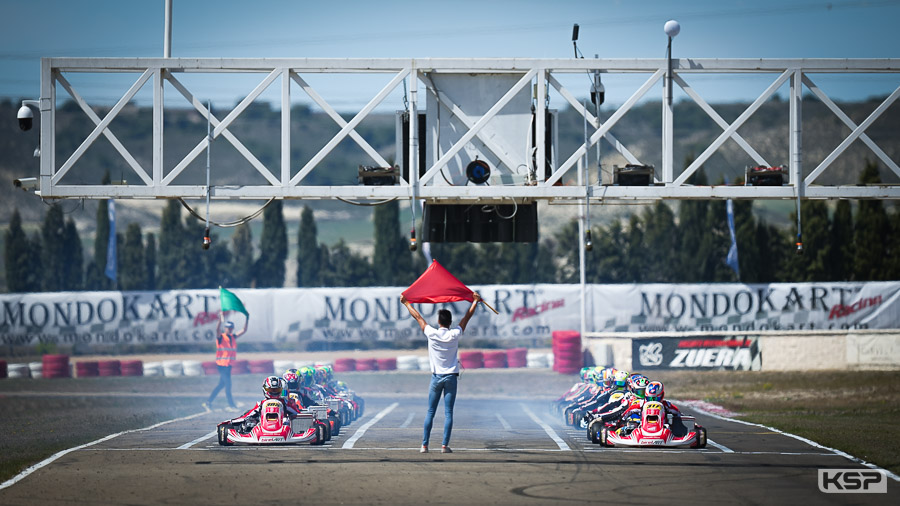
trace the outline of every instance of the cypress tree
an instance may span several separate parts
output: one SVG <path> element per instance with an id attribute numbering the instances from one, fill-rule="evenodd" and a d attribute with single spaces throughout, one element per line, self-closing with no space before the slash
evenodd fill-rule
<path id="1" fill-rule="evenodd" d="M 66 251 L 70 252 L 69 260 L 65 263 L 64 286 L 64 290 L 82 290 L 84 287 L 84 253 L 82 244 L 74 221 L 70 218 L 66 222 L 62 240 Z"/>
<path id="2" fill-rule="evenodd" d="M 188 283 L 189 275 L 187 266 L 185 233 L 181 218 L 181 207 L 177 200 L 172 199 L 168 201 L 162 215 L 160 232 L 158 258 L 157 289 L 166 290 L 189 287 Z"/>
<path id="3" fill-rule="evenodd" d="M 625 281 L 633 283 L 645 282 L 645 259 L 646 253 L 644 249 L 644 233 L 641 220 L 637 214 L 632 214 L 629 219 L 629 223 L 628 230 L 626 234 L 626 252 L 625 250 L 626 276 Z"/>
<path id="4" fill-rule="evenodd" d="M 344 287 L 353 287 L 372 286 L 374 282 L 371 265 L 366 258 L 352 251 L 346 244 L 342 237 L 335 246 L 330 249 L 328 257 L 329 261 L 327 272 L 331 278 L 327 286 Z"/>
<path id="5" fill-rule="evenodd" d="M 212 233 L 210 237 L 213 245 L 209 250 L 201 250 L 198 256 L 203 262 L 203 277 L 195 282 L 195 286 L 206 288 L 215 288 L 219 286 L 236 286 L 234 282 L 234 274 L 231 269 L 232 264 L 232 256 L 226 244 L 219 245 L 216 234 Z"/>
<path id="6" fill-rule="evenodd" d="M 854 279 L 861 281 L 874 281 L 886 279 L 887 255 L 888 251 L 886 244 L 890 239 L 890 226 L 882 200 L 860 200 L 858 207 L 854 235 Z M 860 184 L 877 184 L 881 182 L 877 165 L 868 161 L 860 177 Z"/>
<path id="7" fill-rule="evenodd" d="M 63 240 L 65 231 L 65 224 L 62 210 L 59 204 L 52 204 L 45 215 L 41 230 L 41 250 L 43 268 L 42 273 L 42 290 L 47 291 L 60 291 L 65 290 L 65 284 L 67 267 L 66 266 L 69 254 L 66 250 L 66 245 Z"/>
<path id="8" fill-rule="evenodd" d="M 573 219 L 568 222 L 555 234 L 555 238 L 558 245 L 557 251 L 561 261 L 557 274 L 560 283 L 579 283 L 580 279 L 579 264 L 580 264 L 579 255 L 578 223 L 577 219 Z"/>
<path id="9" fill-rule="evenodd" d="M 706 220 L 709 202 L 705 200 L 684 200 L 679 203 L 677 234 L 677 262 L 673 265 L 677 266 L 677 278 L 678 282 L 697 283 L 703 281 L 703 265 L 698 261 L 697 252 L 706 234 Z M 704 186 L 709 184 L 703 166 L 688 179 L 694 184 Z M 685 169 L 693 162 L 694 158 L 692 154 L 685 161 Z"/>
<path id="10" fill-rule="evenodd" d="M 628 280 L 628 270 L 627 259 L 624 254 L 627 249 L 627 238 L 620 219 L 616 219 L 600 232 L 594 235 L 594 261 L 597 265 L 597 277 L 590 281 L 598 283 L 622 283 Z"/>
<path id="11" fill-rule="evenodd" d="M 374 276 L 376 284 L 383 286 L 395 286 L 400 285 L 409 280 L 412 264 L 409 251 L 400 229 L 399 212 L 399 201 L 393 200 L 382 205 L 376 206 L 373 213 L 374 233 L 374 249 L 372 261 L 374 268 Z"/>
<path id="12" fill-rule="evenodd" d="M 13 214 L 8 228 L 4 236 L 4 259 L 7 287 L 9 292 L 18 293 L 37 291 L 39 287 L 34 285 L 33 278 L 29 270 L 31 263 L 30 257 L 35 256 L 39 250 L 31 250 L 28 238 L 23 229 L 20 213 L 16 207 Z"/>
<path id="13" fill-rule="evenodd" d="M 705 224 L 706 231 L 697 250 L 696 257 L 701 273 L 700 282 L 706 283 L 711 282 L 734 282 L 737 276 L 725 262 L 730 244 L 730 234 L 728 230 L 726 205 L 726 201 L 712 201 L 708 203 Z"/>
<path id="14" fill-rule="evenodd" d="M 740 281 L 746 283 L 755 283 L 760 282 L 761 270 L 760 262 L 765 260 L 761 257 L 758 241 L 758 227 L 752 212 L 753 201 L 745 200 L 733 200 L 736 242 L 738 246 L 738 256 L 740 275 Z"/>
<path id="15" fill-rule="evenodd" d="M 830 255 L 831 241 L 828 235 L 831 228 L 826 204 L 822 201 L 816 200 L 807 200 L 801 202 L 803 252 L 799 255 L 790 256 L 788 262 L 789 281 L 804 282 L 824 281 L 829 279 L 827 272 L 827 259 Z M 793 223 L 791 230 L 792 237 L 797 237 L 796 212 L 790 214 Z"/>
<path id="16" fill-rule="evenodd" d="M 28 242 L 28 250 L 31 254 L 29 255 L 27 285 L 31 288 L 27 291 L 36 292 L 42 290 L 43 276 L 43 264 L 41 250 L 42 252 L 42 238 L 39 232 L 35 232 L 31 236 Z"/>
<path id="17" fill-rule="evenodd" d="M 275 200 L 263 211 L 263 228 L 260 243 L 260 255 L 256 263 L 256 288 L 275 287 L 283 287 L 285 279 L 285 263 L 287 255 L 287 241 L 285 225 L 283 215 L 283 200 Z"/>
<path id="18" fill-rule="evenodd" d="M 644 282 L 659 283 L 672 282 L 676 273 L 672 267 L 677 260 L 676 252 L 677 240 L 676 234 L 671 233 L 675 230 L 674 214 L 669 206 L 662 201 L 658 201 L 655 205 L 646 209 L 643 220 L 645 233 L 643 238 L 644 250 L 647 254 L 643 269 L 643 278 Z"/>
<path id="19" fill-rule="evenodd" d="M 110 225 L 108 213 L 108 199 L 103 199 L 98 201 L 96 217 L 96 226 L 94 240 L 94 244 L 93 259 L 87 270 L 86 277 L 86 288 L 90 290 L 109 290 L 112 286 L 112 282 L 105 276 L 104 272 L 106 264 L 109 234 Z M 101 184 L 106 185 L 110 184 L 110 175 L 107 170 L 102 179 Z"/>
<path id="20" fill-rule="evenodd" d="M 322 253 L 317 241 L 317 228 L 313 212 L 308 206 L 304 206 L 301 213 L 298 235 L 297 272 L 297 287 L 311 287 L 322 286 L 321 270 L 322 266 Z"/>
<path id="21" fill-rule="evenodd" d="M 131 223 L 127 226 L 123 247 L 119 254 L 119 259 L 120 269 L 118 274 L 119 286 L 120 290 L 127 290 L 134 291 L 147 289 L 147 276 L 145 252 L 140 225 L 136 223 Z"/>
<path id="22" fill-rule="evenodd" d="M 229 286 L 238 287 L 251 287 L 253 282 L 253 259 L 254 253 L 251 229 L 248 224 L 242 224 L 237 227 L 231 241 L 231 260 L 229 269 L 232 282 Z"/>
<path id="23" fill-rule="evenodd" d="M 157 252 L 156 239 L 153 233 L 148 232 L 145 236 L 145 271 L 147 276 L 146 283 L 146 290 L 156 290 L 156 274 Z"/>
<path id="24" fill-rule="evenodd" d="M 848 200 L 838 200 L 831 222 L 831 229 L 829 234 L 831 246 L 827 260 L 826 272 L 829 280 L 834 281 L 850 281 L 852 277 L 852 260 L 854 255 L 853 246 L 853 226 L 851 205 Z"/>

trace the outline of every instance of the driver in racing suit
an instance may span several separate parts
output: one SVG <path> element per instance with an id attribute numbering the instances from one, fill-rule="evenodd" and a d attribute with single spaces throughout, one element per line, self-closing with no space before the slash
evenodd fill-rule
<path id="1" fill-rule="evenodd" d="M 234 420 L 234 423 L 238 423 L 249 418 L 261 416 L 261 408 L 266 401 L 274 399 L 280 401 L 283 405 L 286 413 L 291 419 L 300 413 L 288 403 L 284 396 L 285 388 L 285 383 L 283 379 L 276 376 L 268 376 L 263 385 L 264 399 L 258 402 L 254 406 L 238 419 Z"/>

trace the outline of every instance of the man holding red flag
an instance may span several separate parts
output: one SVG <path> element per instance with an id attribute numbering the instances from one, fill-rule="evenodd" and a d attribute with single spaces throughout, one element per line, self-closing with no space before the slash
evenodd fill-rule
<path id="1" fill-rule="evenodd" d="M 453 451 L 448 447 L 453 423 L 453 409 L 455 401 L 459 372 L 458 353 L 458 342 L 482 297 L 476 292 L 471 292 L 472 304 L 457 326 L 451 329 L 452 315 L 446 308 L 438 311 L 438 329 L 428 325 L 421 315 L 411 304 L 404 293 L 399 300 L 406 307 L 417 322 L 427 338 L 432 377 L 429 393 L 428 409 L 424 424 L 424 435 L 420 453 L 427 453 L 434 415 L 441 397 L 443 394 L 445 409 L 445 420 L 442 445 L 442 453 L 449 453 Z"/>

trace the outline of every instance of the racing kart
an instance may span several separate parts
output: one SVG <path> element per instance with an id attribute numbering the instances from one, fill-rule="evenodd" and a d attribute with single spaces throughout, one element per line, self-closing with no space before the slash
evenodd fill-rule
<path id="1" fill-rule="evenodd" d="M 662 403 L 655 401 L 645 402 L 642 408 L 639 423 L 633 423 L 628 420 L 623 421 L 622 425 L 618 427 L 600 423 L 590 423 L 589 428 L 592 441 L 606 447 L 676 447 L 705 448 L 707 444 L 707 432 L 705 428 L 695 423 L 694 417 L 688 416 L 674 417 L 670 414 L 666 414 Z"/>
<path id="2" fill-rule="evenodd" d="M 299 443 L 322 444 L 330 437 L 329 425 L 316 418 L 317 414 L 313 412 L 303 412 L 293 417 L 289 416 L 282 401 L 275 399 L 269 399 L 263 402 L 258 412 L 252 410 L 241 417 L 221 422 L 217 426 L 218 443 L 226 447 L 236 443 L 251 444 L 286 444 Z"/>

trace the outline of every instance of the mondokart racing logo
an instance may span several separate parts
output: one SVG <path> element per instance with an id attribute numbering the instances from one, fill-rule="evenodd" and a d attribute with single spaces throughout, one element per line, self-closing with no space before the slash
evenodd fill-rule
<path id="1" fill-rule="evenodd" d="M 663 345 L 659 341 L 639 346 L 639 358 L 641 366 L 650 366 L 648 367 L 659 366 L 663 361 Z"/>
<path id="2" fill-rule="evenodd" d="M 863 298 L 849 305 L 837 304 L 832 307 L 829 314 L 829 320 L 836 318 L 842 318 L 853 314 L 864 309 L 880 305 L 883 300 L 882 295 L 878 295 L 875 297 L 867 298 Z"/>
<path id="3" fill-rule="evenodd" d="M 818 486 L 820 491 L 824 493 L 887 493 L 887 479 L 884 470 L 836 469 L 818 469 Z"/>

